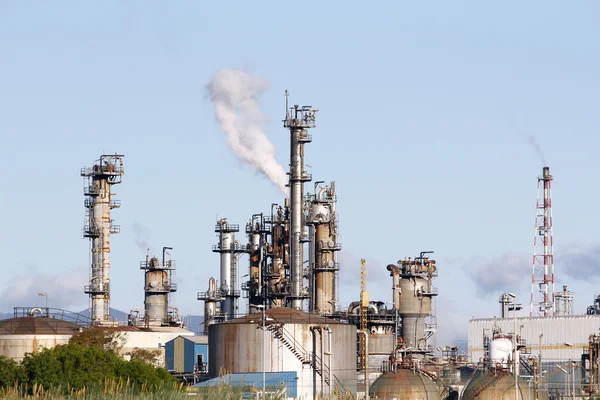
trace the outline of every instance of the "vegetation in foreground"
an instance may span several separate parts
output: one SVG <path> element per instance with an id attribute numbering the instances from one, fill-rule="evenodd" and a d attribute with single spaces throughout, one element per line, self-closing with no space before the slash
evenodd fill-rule
<path id="1" fill-rule="evenodd" d="M 186 390 L 181 384 L 164 369 L 156 367 L 158 352 L 140 349 L 135 350 L 129 354 L 131 361 L 124 360 L 120 355 L 124 341 L 121 336 L 97 329 L 90 329 L 75 335 L 68 344 L 27 355 L 21 364 L 0 356 L 0 399 L 39 399 L 43 400 L 66 399 L 106 399 L 179 400 L 187 399 L 210 400 L 240 400 L 250 398 L 260 398 L 266 400 L 284 400 L 279 396 L 271 394 L 264 397 L 243 395 L 251 388 L 232 387 L 226 384 L 215 387 L 199 389 L 190 388 Z"/>
<path id="2" fill-rule="evenodd" d="M 140 397 L 157 398 L 178 398 L 183 394 L 182 385 L 164 369 L 153 366 L 156 354 L 146 351 L 137 351 L 131 354 L 131 361 L 124 360 L 119 354 L 123 342 L 122 337 L 97 329 L 90 329 L 75 335 L 68 344 L 27 355 L 21 364 L 0 356 L 0 398 L 62 398 L 66 396 L 78 398 L 105 398 L 109 396 L 116 398 Z"/>

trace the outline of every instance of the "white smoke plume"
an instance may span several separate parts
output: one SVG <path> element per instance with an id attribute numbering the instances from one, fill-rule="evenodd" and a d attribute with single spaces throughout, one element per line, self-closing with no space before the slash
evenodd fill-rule
<path id="1" fill-rule="evenodd" d="M 547 166 L 546 161 L 544 155 L 541 149 L 541 147 L 537 142 L 535 136 L 531 135 L 528 139 L 529 143 L 535 148 L 543 164 L 543 166 Z"/>
<path id="2" fill-rule="evenodd" d="M 474 258 L 466 262 L 465 271 L 475 284 L 478 296 L 483 297 L 500 294 L 503 291 L 517 291 L 524 283 L 531 282 L 531 270 L 532 266 L 531 256 L 517 253 L 506 253 L 492 259 Z"/>
<path id="3" fill-rule="evenodd" d="M 226 136 L 228 145 L 240 160 L 248 163 L 264 176 L 273 182 L 283 193 L 287 195 L 287 178 L 285 170 L 275 159 L 275 147 L 265 134 L 264 125 L 265 119 L 259 107 L 259 99 L 269 86 L 268 82 L 257 76 L 237 70 L 219 70 L 207 86 L 210 97 L 214 105 L 215 117 Z"/>
<path id="4" fill-rule="evenodd" d="M 149 247 L 149 239 L 148 228 L 142 225 L 137 222 L 135 222 L 132 226 L 135 237 L 135 241 L 136 245 L 142 252 L 146 253 Z"/>
<path id="5" fill-rule="evenodd" d="M 567 247 L 557 259 L 557 263 L 562 273 L 576 280 L 594 283 L 598 282 L 600 275 L 600 245 L 580 246 L 574 244 Z"/>

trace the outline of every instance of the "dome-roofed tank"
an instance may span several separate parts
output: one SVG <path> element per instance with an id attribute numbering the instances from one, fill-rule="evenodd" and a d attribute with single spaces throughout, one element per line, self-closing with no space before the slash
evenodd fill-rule
<path id="1" fill-rule="evenodd" d="M 484 372 L 477 372 L 469 382 L 462 393 L 462 400 L 515 400 L 515 379 L 512 373 L 507 370 L 501 370 L 497 371 L 493 370 Z M 547 400 L 548 396 L 547 391 L 539 390 L 537 397 L 533 385 L 518 376 L 518 400 Z"/>
<path id="2" fill-rule="evenodd" d="M 422 373 L 407 369 L 399 369 L 394 372 L 386 372 L 377 379 L 370 387 L 369 394 L 371 399 L 400 400 L 440 400 L 440 387 L 428 376 Z"/>
<path id="3" fill-rule="evenodd" d="M 79 327 L 75 324 L 71 322 L 47 317 L 30 317 L 11 318 L 0 321 L 0 355 L 18 361 L 22 361 L 26 353 L 32 353 L 44 348 L 51 348 L 61 344 L 66 344 Z"/>

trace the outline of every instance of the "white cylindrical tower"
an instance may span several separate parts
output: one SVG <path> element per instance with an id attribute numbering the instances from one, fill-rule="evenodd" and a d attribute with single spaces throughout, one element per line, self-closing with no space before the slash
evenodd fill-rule
<path id="1" fill-rule="evenodd" d="M 229 224 L 226 218 L 219 220 L 215 228 L 215 232 L 219 234 L 219 244 L 213 246 L 213 252 L 220 253 L 220 292 L 224 299 L 221 306 L 221 310 L 226 320 L 237 317 L 238 311 L 238 301 L 240 294 L 238 283 L 237 255 L 246 251 L 235 239 L 235 232 L 239 232 L 239 225 Z"/>
<path id="2" fill-rule="evenodd" d="M 84 289 L 85 293 L 90 295 L 91 301 L 91 319 L 94 324 L 105 324 L 110 322 L 110 236 L 120 232 L 120 226 L 113 224 L 111 218 L 111 210 L 120 207 L 120 201 L 112 200 L 112 194 L 111 189 L 112 185 L 120 183 L 124 173 L 123 162 L 123 155 L 102 155 L 91 168 L 82 168 L 80 175 L 86 179 L 86 185 L 84 191 L 86 198 L 84 204 L 87 209 L 87 213 L 83 230 L 83 236 L 91 240 L 91 270 L 90 283 Z"/>
<path id="3" fill-rule="evenodd" d="M 217 281 L 212 276 L 209 280 L 208 290 L 205 292 L 198 292 L 197 299 L 205 302 L 204 321 L 204 330 L 207 335 L 209 325 L 223 320 L 223 316 L 221 310 L 219 309 L 219 305 L 224 299 L 220 290 L 219 290 Z"/>

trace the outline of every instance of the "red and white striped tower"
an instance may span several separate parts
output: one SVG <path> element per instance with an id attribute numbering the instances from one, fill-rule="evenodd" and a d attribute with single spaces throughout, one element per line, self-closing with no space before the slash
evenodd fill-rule
<path id="1" fill-rule="evenodd" d="M 553 179 L 549 171 L 549 167 L 543 167 L 542 176 L 538 176 L 538 183 L 536 207 L 536 215 L 534 231 L 534 248 L 532 268 L 532 285 L 530 309 L 530 316 L 552 316 L 555 314 L 554 305 L 554 285 L 555 281 L 554 270 L 552 219 L 551 182 Z"/>

